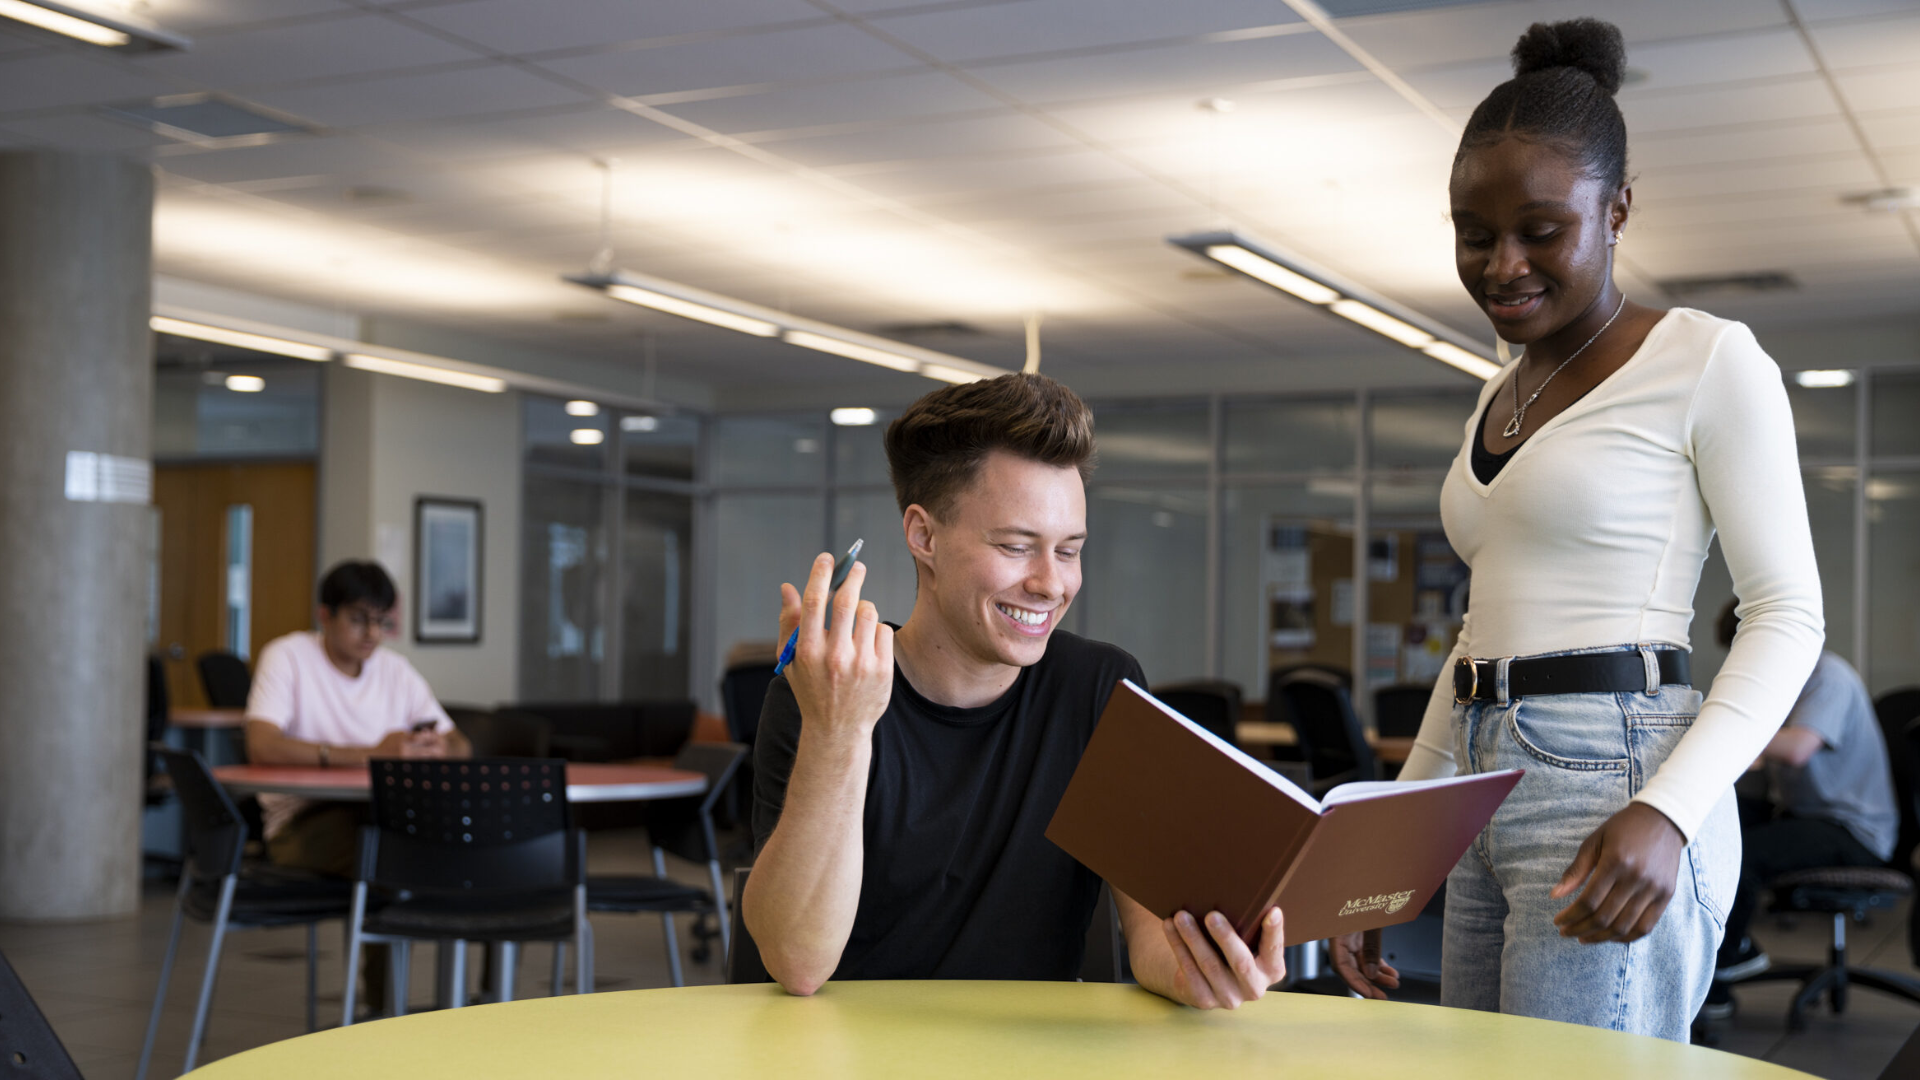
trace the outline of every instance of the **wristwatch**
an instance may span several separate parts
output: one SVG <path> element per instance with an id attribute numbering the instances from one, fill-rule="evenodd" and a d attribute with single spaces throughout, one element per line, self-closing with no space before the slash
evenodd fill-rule
<path id="1" fill-rule="evenodd" d="M 331 747 L 327 744 L 317 744 L 318 750 L 320 767 L 330 767 L 330 753 Z"/>

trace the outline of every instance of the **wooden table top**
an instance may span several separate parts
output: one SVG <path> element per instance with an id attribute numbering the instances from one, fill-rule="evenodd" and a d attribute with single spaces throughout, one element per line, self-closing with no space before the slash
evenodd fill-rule
<path id="1" fill-rule="evenodd" d="M 659 766 L 580 763 L 567 763 L 567 800 L 577 803 L 650 800 L 700 794 L 707 789 L 707 777 L 702 773 Z M 285 766 L 233 765 L 212 769 L 215 779 L 237 794 L 282 794 L 337 801 L 368 801 L 371 775 L 364 766 L 332 768 Z"/>
<path id="2" fill-rule="evenodd" d="M 168 713 L 168 723 L 172 727 L 206 730 L 240 729 L 245 725 L 245 709 L 227 709 L 172 707 Z"/>
<path id="3" fill-rule="evenodd" d="M 1807 1075 L 1763 1061 L 1673 1041 L 1490 1012 L 1307 994 L 1273 993 L 1234 1012 L 1188 1010 L 1131 985 L 1045 982 L 872 982 L 829 983 L 811 998 L 790 997 L 771 984 L 723 985 L 560 996 L 423 1013 L 305 1035 L 224 1058 L 191 1074 L 203 1079 L 274 1078 L 566 1077 L 570 1080 L 656 1076 L 716 1078 L 965 1078 L 1022 1076 L 1127 1080 L 1181 1076 L 1338 1077 L 1342 1080 L 1499 1080 L 1510 1077 L 1605 1080 L 1635 1077 L 1685 1077 L 1689 1080 L 1789 1080 Z"/>
<path id="4" fill-rule="evenodd" d="M 1264 721 L 1243 721 L 1236 725 L 1236 738 L 1241 747 L 1262 746 L 1298 746 L 1298 736 L 1290 724 Z M 1410 754 L 1415 741 L 1414 737 L 1370 735 L 1367 741 L 1382 761 L 1403 765 Z"/>

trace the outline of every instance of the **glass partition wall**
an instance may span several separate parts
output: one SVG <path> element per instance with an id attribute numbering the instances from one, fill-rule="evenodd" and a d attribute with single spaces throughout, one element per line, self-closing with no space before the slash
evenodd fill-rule
<path id="1" fill-rule="evenodd" d="M 1439 519 L 1439 486 L 1463 439 L 1476 393 L 1451 389 L 1095 404 L 1100 464 L 1088 492 L 1090 539 L 1084 550 L 1084 585 L 1063 628 L 1123 646 L 1140 660 L 1152 684 L 1220 677 L 1238 684 L 1249 701 L 1265 699 L 1269 671 L 1307 662 L 1356 675 L 1355 707 L 1371 722 L 1373 691 L 1393 685 L 1431 685 L 1452 646 L 1468 601 L 1467 571 L 1446 541 Z M 775 644 L 780 582 L 801 583 L 813 556 L 865 539 L 866 596 L 894 623 L 910 615 L 916 588 L 881 447 L 888 411 L 864 426 L 835 426 L 823 412 L 728 416 L 568 415 L 562 402 L 528 398 L 521 689 L 524 699 L 692 696 L 717 709 L 717 681 L 729 655 L 763 654 Z M 1828 620 L 1827 647 L 1859 666 L 1875 694 L 1920 680 L 1920 370 L 1877 368 L 1838 388 L 1789 386 Z M 1706 687 L 1724 658 L 1711 628 L 1732 587 L 1716 543 L 1702 574 L 1693 629 L 1696 683 Z"/>

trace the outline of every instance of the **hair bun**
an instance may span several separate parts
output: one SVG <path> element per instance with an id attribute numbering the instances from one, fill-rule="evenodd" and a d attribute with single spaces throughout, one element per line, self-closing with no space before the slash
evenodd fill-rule
<path id="1" fill-rule="evenodd" d="M 1611 23 L 1591 18 L 1580 18 L 1553 23 L 1535 23 L 1520 37 L 1511 53 L 1516 77 L 1554 68 L 1569 67 L 1584 71 L 1609 95 L 1616 93 L 1622 84 L 1625 72 L 1625 45 L 1619 29 Z"/>

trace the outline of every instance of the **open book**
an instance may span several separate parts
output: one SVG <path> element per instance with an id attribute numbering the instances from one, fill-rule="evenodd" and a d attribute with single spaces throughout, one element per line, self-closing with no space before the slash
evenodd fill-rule
<path id="1" fill-rule="evenodd" d="M 1174 711 L 1126 679 L 1116 687 L 1046 833 L 1047 838 L 1162 919 L 1184 909 L 1198 916 L 1218 909 L 1250 945 L 1256 943 L 1261 914 L 1276 903 L 1284 914 L 1288 945 L 1408 921 L 1416 916 L 1522 775 L 1516 770 L 1417 782 L 1368 782 L 1340 785 L 1319 799 Z"/>

